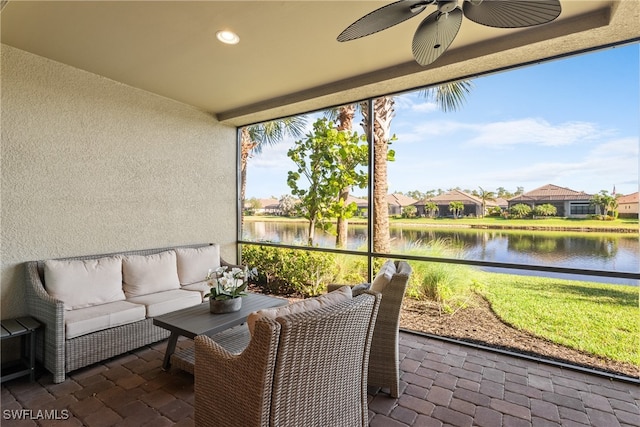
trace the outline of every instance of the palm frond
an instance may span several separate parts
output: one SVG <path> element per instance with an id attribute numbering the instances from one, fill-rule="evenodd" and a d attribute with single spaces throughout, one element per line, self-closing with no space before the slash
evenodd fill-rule
<path id="1" fill-rule="evenodd" d="M 438 86 L 422 90 L 421 93 L 425 98 L 433 99 L 440 108 L 445 112 L 450 112 L 455 111 L 462 107 L 462 106 L 466 100 L 466 95 L 470 93 L 473 87 L 473 83 L 469 80 L 463 80 L 442 84 Z"/>

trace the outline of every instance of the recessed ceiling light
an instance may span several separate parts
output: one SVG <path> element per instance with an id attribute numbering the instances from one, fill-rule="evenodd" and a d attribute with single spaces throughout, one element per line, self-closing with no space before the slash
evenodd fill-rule
<path id="1" fill-rule="evenodd" d="M 216 33 L 216 36 L 219 41 L 226 44 L 237 44 L 240 40 L 238 35 L 231 31 L 227 30 L 221 30 Z"/>

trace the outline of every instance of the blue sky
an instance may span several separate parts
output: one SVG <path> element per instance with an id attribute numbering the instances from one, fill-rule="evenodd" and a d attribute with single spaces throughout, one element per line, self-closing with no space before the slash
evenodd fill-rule
<path id="1" fill-rule="evenodd" d="M 455 187 L 494 190 L 500 186 L 514 192 L 519 185 L 528 191 L 549 183 L 593 193 L 603 190 L 626 194 L 638 191 L 640 115 L 640 47 L 636 44 L 582 55 L 473 79 L 473 88 L 462 108 L 455 113 L 443 113 L 433 102 L 416 92 L 395 96 L 396 115 L 392 122 L 392 132 L 399 138 L 391 146 L 396 152 L 396 161 L 388 164 L 389 192 L 424 191 L 440 188 L 444 190 Z M 250 159 L 248 164 L 247 197 L 265 198 L 289 193 L 285 177 L 294 164 L 285 154 L 295 141 L 288 139 Z M 366 190 L 354 190 L 354 195 L 366 194 Z"/>

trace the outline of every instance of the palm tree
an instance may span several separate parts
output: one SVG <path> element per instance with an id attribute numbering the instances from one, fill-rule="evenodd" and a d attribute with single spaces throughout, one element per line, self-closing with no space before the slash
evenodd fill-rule
<path id="1" fill-rule="evenodd" d="M 592 204 L 596 206 L 597 212 L 599 215 L 601 211 L 604 220 L 608 215 L 609 211 L 614 211 L 618 208 L 618 204 L 616 196 L 610 194 L 605 190 L 601 190 L 600 193 L 593 195 L 590 201 Z"/>
<path id="2" fill-rule="evenodd" d="M 373 194 L 374 222 L 373 251 L 380 253 L 390 253 L 390 239 L 387 197 L 388 189 L 387 162 L 389 158 L 388 145 L 392 138 L 390 130 L 392 120 L 395 115 L 394 102 L 393 96 L 385 96 L 373 100 L 374 116 L 373 132 L 370 132 L 370 124 L 368 106 L 367 102 L 358 105 L 350 104 L 327 111 L 327 115 L 338 123 L 338 129 L 352 130 L 354 113 L 357 107 L 360 107 L 363 117 L 362 125 L 368 139 L 373 135 L 373 141 L 368 140 L 374 147 L 374 171 L 373 182 L 374 190 Z M 445 112 L 455 111 L 464 103 L 466 94 L 470 93 L 472 86 L 471 81 L 465 80 L 443 84 L 420 92 L 425 98 L 434 100 L 439 107 Z"/>
<path id="3" fill-rule="evenodd" d="M 496 194 L 492 191 L 488 191 L 479 186 L 480 191 L 478 193 L 478 199 L 479 197 L 482 203 L 482 217 L 484 217 L 486 213 L 486 207 L 487 201 L 495 201 L 496 197 Z"/>
<path id="4" fill-rule="evenodd" d="M 431 201 L 429 201 L 425 203 L 425 211 L 426 215 L 430 218 L 433 218 L 437 216 L 438 212 L 438 206 L 435 202 Z"/>
<path id="5" fill-rule="evenodd" d="M 240 134 L 241 156 L 241 201 L 244 203 L 246 191 L 246 168 L 248 159 L 254 154 L 260 153 L 264 145 L 274 145 L 281 141 L 284 137 L 289 136 L 296 138 L 303 136 L 306 124 L 306 116 L 294 116 L 288 118 L 261 123 L 243 127 Z"/>
<path id="6" fill-rule="evenodd" d="M 463 202 L 459 201 L 453 201 L 449 203 L 449 209 L 450 211 L 453 215 L 454 219 L 457 219 L 461 215 L 464 210 L 464 206 Z"/>
<path id="7" fill-rule="evenodd" d="M 374 153 L 373 201 L 374 211 L 374 225 L 373 248 L 374 252 L 385 253 L 390 252 L 390 238 L 388 212 L 386 197 L 388 189 L 387 164 L 388 146 L 391 139 L 390 129 L 392 120 L 395 114 L 393 97 L 386 96 L 375 99 L 373 103 L 374 115 L 373 132 L 369 132 L 370 121 L 363 107 L 363 126 L 367 135 L 373 135 Z M 470 91 L 472 87 L 472 82 L 466 80 L 439 85 L 434 88 L 426 89 L 420 92 L 426 99 L 433 99 L 440 108 L 445 112 L 455 111 L 464 103 L 465 97 Z"/>

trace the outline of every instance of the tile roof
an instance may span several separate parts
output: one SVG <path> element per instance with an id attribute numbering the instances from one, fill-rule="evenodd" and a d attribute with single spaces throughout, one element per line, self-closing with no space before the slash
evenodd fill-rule
<path id="1" fill-rule="evenodd" d="M 586 193 L 581 191 L 577 191 L 564 187 L 557 186 L 552 184 L 548 184 L 541 187 L 509 199 L 509 202 L 520 201 L 554 201 L 577 200 L 591 200 L 592 195 Z"/>
<path id="2" fill-rule="evenodd" d="M 638 203 L 639 201 L 639 192 L 635 192 L 627 195 L 617 197 L 618 204 L 623 204 Z"/>
<path id="3" fill-rule="evenodd" d="M 430 201 L 440 204 L 449 203 L 455 201 L 465 202 L 469 203 L 469 202 L 480 205 L 482 204 L 482 200 L 474 196 L 465 192 L 458 190 L 452 190 L 444 194 L 437 196 L 431 198 L 423 201 L 423 203 Z"/>
<path id="4" fill-rule="evenodd" d="M 387 202 L 390 205 L 395 205 L 403 207 L 408 206 L 414 204 L 417 200 L 399 193 L 393 193 L 395 194 L 390 194 L 386 196 Z"/>

